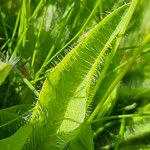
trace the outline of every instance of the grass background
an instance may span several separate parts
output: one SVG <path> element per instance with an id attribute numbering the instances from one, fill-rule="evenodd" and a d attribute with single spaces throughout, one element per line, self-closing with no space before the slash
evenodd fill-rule
<path id="1" fill-rule="evenodd" d="M 41 142 L 49 144 L 49 141 L 45 140 L 46 133 L 40 133 L 37 129 L 34 133 L 40 140 L 35 138 L 32 142 L 28 142 L 28 135 L 21 137 L 27 132 L 32 132 L 30 128 L 23 125 L 28 125 L 41 91 L 44 82 L 50 72 L 60 64 L 66 55 L 71 53 L 70 52 L 88 36 L 90 31 L 94 30 L 96 25 L 100 22 L 113 11 L 125 4 L 130 5 L 132 1 L 124 0 L 107 0 L 78 0 L 80 1 L 70 0 L 67 1 L 63 0 L 37 0 L 33 1 L 29 0 L 1 0 L 0 5 L 0 139 L 0 146 L 20 144 L 13 149 L 37 149 Z M 150 65 L 149 61 L 150 55 L 150 44 L 148 40 L 144 44 L 143 41 L 148 37 L 150 30 L 150 11 L 150 4 L 149 0 L 139 0 L 129 24 L 126 28 L 126 32 L 117 37 L 120 41 L 115 53 L 109 56 L 103 64 L 102 70 L 106 69 L 100 77 L 101 70 L 97 69 L 98 77 L 92 76 L 91 78 L 92 82 L 89 86 L 89 98 L 91 102 L 88 106 L 84 122 L 81 126 L 83 126 L 74 136 L 65 142 L 65 138 L 59 141 L 61 143 L 51 142 L 55 146 L 44 147 L 44 149 L 90 149 L 88 150 L 97 149 L 132 149 L 136 150 L 141 149 L 150 149 L 149 145 L 150 141 L 150 131 L 149 127 L 150 123 L 150 106 L 149 102 L 150 98 Z M 66 87 L 72 90 L 75 83 L 72 78 L 75 72 L 71 72 L 66 80 Z M 109 30 L 107 26 L 103 25 L 103 30 L 100 39 L 105 39 Z M 117 42 L 114 40 L 109 48 L 112 52 Z M 118 81 L 118 84 L 112 89 L 114 81 Z M 141 52 L 134 58 L 135 54 L 140 48 Z M 92 116 L 97 108 L 96 116 Z M 111 19 L 113 27 L 115 21 Z M 67 65 L 72 64 L 71 60 Z M 84 71 L 79 68 L 79 72 Z M 62 104 L 62 109 L 66 106 Z M 25 128 L 19 130 L 21 126 Z M 57 147 L 59 144 L 64 146 Z M 132 59 L 132 65 L 129 65 Z M 52 129 L 52 126 L 46 128 Z M 93 82 L 93 77 L 96 82 Z M 100 83 L 97 85 L 97 80 Z"/>

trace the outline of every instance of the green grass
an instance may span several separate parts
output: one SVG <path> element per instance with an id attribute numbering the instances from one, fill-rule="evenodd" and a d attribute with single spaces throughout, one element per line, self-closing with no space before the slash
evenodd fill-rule
<path id="1" fill-rule="evenodd" d="M 150 55 L 150 4 L 149 0 L 107 0 L 109 1 L 101 0 L 67 0 L 38 0 L 34 1 L 28 0 L 2 0 L 0 7 L 0 102 L 0 150 L 45 150 L 112 150 L 131 150 L 150 149 L 150 143 L 149 139 L 150 135 L 150 65 L 149 61 Z"/>

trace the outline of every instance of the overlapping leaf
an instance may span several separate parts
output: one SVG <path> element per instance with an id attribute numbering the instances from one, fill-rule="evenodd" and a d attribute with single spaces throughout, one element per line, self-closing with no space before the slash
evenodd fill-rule
<path id="1" fill-rule="evenodd" d="M 77 130 L 84 121 L 85 119 L 87 107 L 86 92 L 86 87 L 88 80 L 90 71 L 94 63 L 100 54 L 102 58 L 105 57 L 104 53 L 101 54 L 101 50 L 105 47 L 106 49 L 115 38 L 121 29 L 122 21 L 127 6 L 126 5 L 119 8 L 109 15 L 92 30 L 83 41 L 78 44 L 54 69 L 48 74 L 47 79 L 44 83 L 40 96 L 39 100 L 35 108 L 30 122 L 34 125 L 36 125 L 37 130 L 41 130 L 45 134 L 45 141 L 44 139 L 45 144 L 41 145 L 45 148 L 50 145 L 55 143 L 45 142 L 47 136 L 49 141 L 53 140 L 52 139 L 52 135 L 56 135 L 60 137 L 60 138 L 64 143 L 72 139 Z"/>

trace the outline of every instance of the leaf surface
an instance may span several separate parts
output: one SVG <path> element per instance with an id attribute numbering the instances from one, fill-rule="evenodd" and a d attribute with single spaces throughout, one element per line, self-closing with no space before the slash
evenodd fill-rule
<path id="1" fill-rule="evenodd" d="M 70 146 L 69 146 L 68 150 L 86 150 L 84 149 L 89 150 L 94 150 L 93 135 L 92 130 L 90 124 L 86 123 L 88 124 L 84 124 L 81 129 L 80 132 L 76 138 L 72 141 Z"/>
<path id="2" fill-rule="evenodd" d="M 27 139 L 31 133 L 32 129 L 31 126 L 27 125 L 22 127 L 16 132 L 16 133 L 9 137 L 5 139 L 1 140 L 0 141 L 0 148 L 3 150 L 11 150 L 9 149 L 14 150 L 21 150 L 26 142 Z"/>
<path id="3" fill-rule="evenodd" d="M 36 125 L 36 128 L 45 134 L 45 139 L 47 138 L 48 141 L 51 141 L 53 135 L 57 135 L 61 140 L 59 141 L 65 143 L 71 140 L 78 132 L 79 127 L 84 121 L 86 116 L 86 112 L 88 107 L 86 96 L 86 86 L 88 82 L 89 78 L 90 71 L 93 67 L 93 63 L 98 59 L 100 62 L 100 56 L 103 64 L 103 58 L 106 57 L 105 52 L 109 53 L 111 51 L 107 49 L 117 36 L 121 29 L 122 21 L 127 5 L 124 5 L 113 12 L 109 15 L 92 30 L 74 49 L 73 47 L 72 51 L 47 75 L 47 79 L 44 83 L 42 90 L 40 94 L 39 100 L 36 105 L 30 121 L 32 125 Z M 50 146 L 55 143 L 52 142 L 46 146 L 47 142 L 44 139 L 45 145 L 44 143 L 44 148 Z M 46 137 L 49 136 L 49 138 Z"/>

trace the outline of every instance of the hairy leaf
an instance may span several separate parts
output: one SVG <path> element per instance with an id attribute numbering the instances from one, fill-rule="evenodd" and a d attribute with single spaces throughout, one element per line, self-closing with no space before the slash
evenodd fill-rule
<path id="1" fill-rule="evenodd" d="M 103 48 L 107 49 L 108 45 L 114 40 L 121 29 L 122 22 L 121 22 L 125 12 L 127 5 L 126 5 L 117 9 L 109 15 L 92 30 L 85 38 L 48 74 L 47 79 L 44 83 L 42 90 L 40 94 L 39 100 L 36 105 L 31 119 L 30 121 L 38 130 L 42 130 L 41 133 L 44 132 L 45 136 L 45 140 L 40 142 L 45 142 L 47 145 L 40 145 L 45 148 L 55 143 L 51 142 L 48 144 L 47 140 L 52 141 L 52 135 L 57 135 L 61 141 L 65 143 L 73 138 L 81 124 L 85 121 L 86 112 L 88 107 L 86 97 L 86 86 L 89 79 L 89 74 L 94 62 L 101 57 L 106 57 L 104 52 L 100 53 Z M 58 148 L 60 146 L 57 144 Z"/>

